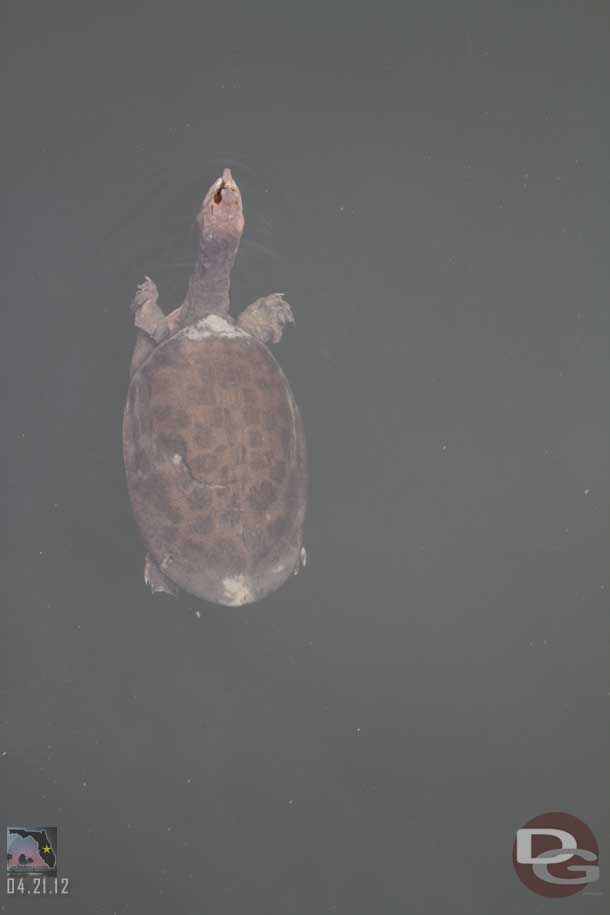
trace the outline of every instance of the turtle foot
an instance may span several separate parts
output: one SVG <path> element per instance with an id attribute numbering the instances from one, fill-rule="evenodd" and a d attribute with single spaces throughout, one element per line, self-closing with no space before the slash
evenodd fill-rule
<path id="1" fill-rule="evenodd" d="M 168 332 L 166 317 L 158 303 L 159 292 L 156 285 L 149 277 L 145 277 L 145 281 L 137 286 L 137 290 L 131 305 L 131 309 L 134 316 L 134 323 L 137 328 L 147 334 L 157 344 L 167 336 Z"/>
<path id="2" fill-rule="evenodd" d="M 302 568 L 303 570 L 307 563 L 307 556 L 306 549 L 302 545 L 296 565 L 293 571 L 293 575 L 298 575 Z"/>
<path id="3" fill-rule="evenodd" d="M 158 592 L 167 593 L 175 597 L 178 597 L 178 589 L 160 570 L 157 565 L 149 554 L 146 555 L 144 570 L 144 578 L 146 583 L 150 588 L 153 594 Z"/>
<path id="4" fill-rule="evenodd" d="M 238 318 L 237 323 L 240 328 L 263 343 L 278 343 L 281 339 L 285 323 L 295 323 L 291 307 L 283 298 L 283 293 L 274 293 L 257 300 L 245 309 Z"/>
<path id="5" fill-rule="evenodd" d="M 157 286 L 150 278 L 146 276 L 144 282 L 138 285 L 137 290 L 131 305 L 131 309 L 134 314 L 147 303 L 158 304 L 159 293 Z"/>

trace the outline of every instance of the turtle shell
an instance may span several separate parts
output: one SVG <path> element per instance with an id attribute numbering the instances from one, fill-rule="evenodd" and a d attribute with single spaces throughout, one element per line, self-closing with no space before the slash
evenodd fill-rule
<path id="1" fill-rule="evenodd" d="M 305 438 L 300 413 L 285 375 L 266 346 L 219 315 L 210 315 L 176 333 L 157 346 L 132 376 L 124 415 L 123 438 L 127 484 L 135 518 L 148 548 L 160 569 L 177 586 L 198 597 L 224 605 L 243 605 L 258 600 L 278 588 L 298 566 L 302 545 L 307 483 Z"/>

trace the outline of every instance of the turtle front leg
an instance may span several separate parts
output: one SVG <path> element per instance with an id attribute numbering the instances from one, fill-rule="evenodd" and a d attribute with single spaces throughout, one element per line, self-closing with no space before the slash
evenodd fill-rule
<path id="1" fill-rule="evenodd" d="M 144 572 L 145 583 L 149 586 L 153 594 L 158 592 L 167 593 L 175 597 L 178 597 L 178 589 L 161 571 L 151 556 L 147 554 L 145 559 Z"/>
<path id="2" fill-rule="evenodd" d="M 166 317 L 158 304 L 158 290 L 155 283 L 147 276 L 144 282 L 138 286 L 136 294 L 131 304 L 131 309 L 134 316 L 134 324 L 138 331 L 130 368 L 130 377 L 145 360 L 153 349 L 170 333 Z"/>
<path id="3" fill-rule="evenodd" d="M 264 344 L 270 343 L 278 343 L 281 339 L 285 323 L 295 323 L 293 314 L 290 305 L 283 300 L 283 293 L 274 293 L 258 299 L 244 310 L 237 319 L 238 326 Z"/>

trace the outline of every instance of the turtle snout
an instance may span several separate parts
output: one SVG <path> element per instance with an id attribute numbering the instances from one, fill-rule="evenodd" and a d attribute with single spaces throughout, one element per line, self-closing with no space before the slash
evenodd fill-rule
<path id="1" fill-rule="evenodd" d="M 218 232 L 241 235 L 244 224 L 241 195 L 238 187 L 232 176 L 230 169 L 226 168 L 222 177 L 216 180 L 206 196 L 200 217 L 204 223 Z"/>
<path id="2" fill-rule="evenodd" d="M 216 180 L 206 195 L 206 201 L 212 206 L 218 206 L 238 202 L 241 208 L 241 197 L 239 189 L 235 181 L 229 168 L 225 168 L 221 177 Z"/>
<path id="3" fill-rule="evenodd" d="M 234 180 L 230 168 L 225 168 L 221 180 L 225 187 L 233 190 L 237 190 L 237 186 Z"/>

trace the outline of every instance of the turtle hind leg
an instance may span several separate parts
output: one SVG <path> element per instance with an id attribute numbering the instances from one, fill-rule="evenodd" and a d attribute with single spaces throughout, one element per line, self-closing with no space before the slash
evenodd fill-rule
<path id="1" fill-rule="evenodd" d="M 278 343 L 281 339 L 285 323 L 294 323 L 294 317 L 290 305 L 283 298 L 283 293 L 274 293 L 258 299 L 244 310 L 237 319 L 237 325 L 262 343 Z"/>
<path id="2" fill-rule="evenodd" d="M 144 578 L 146 583 L 150 588 L 153 594 L 158 592 L 167 593 L 175 597 L 178 597 L 178 589 L 161 571 L 151 556 L 147 554 L 145 559 L 144 570 Z"/>

